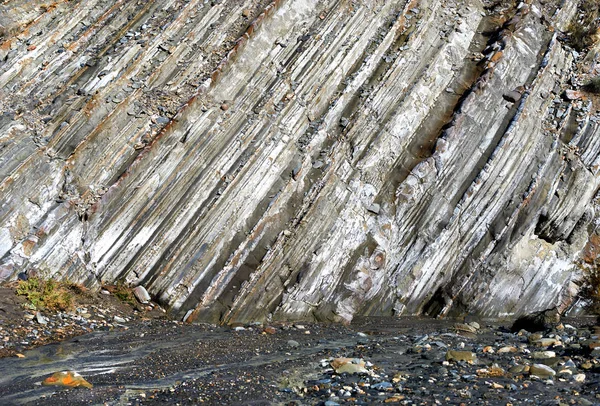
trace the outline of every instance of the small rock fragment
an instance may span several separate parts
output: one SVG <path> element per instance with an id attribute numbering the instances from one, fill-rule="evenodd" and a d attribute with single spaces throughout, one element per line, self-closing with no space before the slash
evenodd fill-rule
<path id="1" fill-rule="evenodd" d="M 556 357 L 556 353 L 553 351 L 537 351 L 539 352 L 534 352 L 532 355 L 534 359 L 547 359 Z"/>
<path id="2" fill-rule="evenodd" d="M 369 372 L 365 369 L 366 364 L 364 360 L 355 358 L 342 358 L 333 359 L 330 364 L 338 374 L 345 373 L 351 374 L 360 373 L 365 373 Z"/>
<path id="3" fill-rule="evenodd" d="M 449 350 L 446 354 L 446 361 L 459 361 L 474 362 L 476 359 L 476 355 L 473 353 L 469 351 L 465 351 Z"/>
<path id="4" fill-rule="evenodd" d="M 60 371 L 62 372 L 57 372 L 42 381 L 42 386 L 61 386 L 73 388 L 78 387 L 92 388 L 94 386 L 85 380 L 79 373 L 72 371 Z"/>
<path id="5" fill-rule="evenodd" d="M 374 203 L 366 207 L 367 211 L 377 215 L 380 213 L 380 209 L 381 209 L 380 205 L 376 203 Z"/>
<path id="6" fill-rule="evenodd" d="M 457 331 L 461 332 L 465 332 L 475 334 L 477 333 L 477 329 L 468 324 L 458 323 L 460 324 L 455 324 L 455 327 Z"/>
<path id="7" fill-rule="evenodd" d="M 38 323 L 43 325 L 47 324 L 48 320 L 46 317 L 41 314 L 41 312 L 36 312 L 36 314 L 35 316 Z"/>
<path id="8" fill-rule="evenodd" d="M 144 304 L 148 303 L 151 299 L 151 298 L 144 286 L 140 285 L 133 289 L 133 293 L 136 298 L 140 303 Z"/>
<path id="9" fill-rule="evenodd" d="M 557 345 L 561 343 L 557 340 L 553 338 L 542 338 L 531 342 L 534 344 L 540 347 L 548 347 L 552 345 Z"/>
<path id="10" fill-rule="evenodd" d="M 513 374 L 519 374 L 525 372 L 526 372 L 526 366 L 522 365 L 515 365 L 509 369 L 509 372 Z"/>
<path id="11" fill-rule="evenodd" d="M 389 382 L 381 382 L 370 386 L 374 389 L 379 390 L 391 390 L 393 389 L 393 385 Z"/>
<path id="12" fill-rule="evenodd" d="M 487 377 L 500 377 L 505 375 L 506 373 L 503 368 L 501 368 L 498 364 L 494 364 L 488 368 L 480 369 L 476 371 L 478 376 Z"/>
<path id="13" fill-rule="evenodd" d="M 554 376 L 556 373 L 552 368 L 543 364 L 534 364 L 530 367 L 529 374 L 537 376 L 541 378 L 546 378 Z"/>
<path id="14" fill-rule="evenodd" d="M 576 100 L 580 99 L 583 95 L 582 92 L 573 90 L 571 89 L 566 89 L 564 93 L 564 98 L 567 100 Z"/>
<path id="15" fill-rule="evenodd" d="M 480 324 L 475 321 L 472 321 L 467 324 L 477 330 L 481 329 L 480 328 Z"/>

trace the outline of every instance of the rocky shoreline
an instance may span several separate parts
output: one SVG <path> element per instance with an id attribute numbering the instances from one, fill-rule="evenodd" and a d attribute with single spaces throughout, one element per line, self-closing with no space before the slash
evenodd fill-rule
<path id="1" fill-rule="evenodd" d="M 159 314 L 112 308 L 110 315 L 97 303 L 86 308 L 95 313 L 88 318 L 80 310 L 69 316 L 51 315 L 44 327 L 53 333 L 61 323 L 71 324 L 73 333 L 94 331 L 65 341 L 44 344 L 63 338 L 54 333 L 48 341 L 31 341 L 28 345 L 14 344 L 10 356 L 0 360 L 0 396 L 4 405 L 20 404 L 37 405 L 81 405 L 85 404 L 124 405 L 166 404 L 171 405 L 362 405 L 379 404 L 428 405 L 440 404 L 489 405 L 591 405 L 600 403 L 600 328 L 594 326 L 595 318 L 568 319 L 541 332 L 511 331 L 510 324 L 476 320 L 441 320 L 422 318 L 367 318 L 355 320 L 351 325 L 283 323 L 222 326 L 207 324 L 191 324 L 155 318 Z M 61 371 L 70 371 L 86 383 L 82 388 L 65 385 L 41 386 Z M 35 318 L 24 323 L 23 329 L 37 327 Z M 116 317 L 123 318 L 124 322 L 115 322 Z M 8 323 L 1 324 L 6 332 Z"/>

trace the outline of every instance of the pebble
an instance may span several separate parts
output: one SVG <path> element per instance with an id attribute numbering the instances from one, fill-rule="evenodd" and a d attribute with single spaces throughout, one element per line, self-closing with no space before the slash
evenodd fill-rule
<path id="1" fill-rule="evenodd" d="M 372 386 L 373 389 L 380 390 L 386 390 L 393 389 L 393 387 L 392 383 L 388 382 L 383 382 L 373 385 Z"/>
<path id="2" fill-rule="evenodd" d="M 515 365 L 509 369 L 509 372 L 514 374 L 518 374 L 526 372 L 526 366 L 522 365 Z"/>
<path id="3" fill-rule="evenodd" d="M 459 331 L 466 332 L 474 334 L 477 333 L 477 329 L 474 327 L 468 324 L 464 324 L 460 323 L 455 325 L 456 330 Z"/>
<path id="4" fill-rule="evenodd" d="M 565 99 L 571 101 L 580 99 L 583 95 L 583 93 L 579 91 L 576 91 L 571 89 L 567 89 L 566 91 L 565 89 L 564 95 Z"/>
<path id="5" fill-rule="evenodd" d="M 476 360 L 476 355 L 469 351 L 465 351 L 451 350 L 447 352 L 445 357 L 446 361 L 463 361 L 472 362 Z"/>
<path id="6" fill-rule="evenodd" d="M 540 352 L 536 352 L 532 353 L 532 357 L 535 359 L 547 359 L 556 357 L 556 353 L 553 351 L 538 351 Z"/>
<path id="7" fill-rule="evenodd" d="M 530 375 L 534 375 L 539 377 L 542 378 L 552 377 L 552 376 L 556 375 L 556 372 L 550 367 L 543 364 L 534 364 L 530 367 L 529 371 Z"/>
<path id="8" fill-rule="evenodd" d="M 538 346 L 543 347 L 548 347 L 552 345 L 558 345 L 560 342 L 554 338 L 542 338 L 532 341 L 532 343 Z"/>
<path id="9" fill-rule="evenodd" d="M 42 386 L 60 386 L 73 388 L 78 387 L 92 388 L 94 386 L 84 379 L 79 373 L 72 371 L 60 371 L 62 372 L 57 372 L 46 378 L 42 382 Z"/>
<path id="10" fill-rule="evenodd" d="M 468 324 L 468 325 L 476 329 L 477 330 L 479 330 L 481 328 L 479 323 L 475 322 L 477 321 L 473 321 L 469 323 Z"/>
<path id="11" fill-rule="evenodd" d="M 138 286 L 133 289 L 133 293 L 136 298 L 140 303 L 145 304 L 149 303 L 151 299 L 151 298 L 144 286 L 140 285 L 141 286 Z"/>
<path id="12" fill-rule="evenodd" d="M 288 340 L 287 343 L 288 346 L 292 348 L 296 348 L 300 346 L 300 345 L 297 341 L 293 340 Z"/>
<path id="13" fill-rule="evenodd" d="M 36 319 L 39 324 L 45 325 L 48 323 L 48 319 L 44 316 L 38 310 L 35 315 Z"/>
<path id="14" fill-rule="evenodd" d="M 350 374 L 363 373 L 367 373 L 366 363 L 363 359 L 359 359 L 355 358 L 353 359 L 347 358 L 341 357 L 343 358 L 337 358 L 331 361 L 330 365 L 334 368 L 335 372 L 339 374 L 346 373 Z"/>
<path id="15" fill-rule="evenodd" d="M 155 120 L 156 124 L 162 125 L 166 125 L 167 124 L 171 121 L 169 118 L 162 116 L 158 116 Z"/>
<path id="16" fill-rule="evenodd" d="M 377 215 L 380 213 L 380 209 L 381 209 L 380 205 L 376 203 L 374 203 L 370 205 L 365 209 L 370 212 Z"/>

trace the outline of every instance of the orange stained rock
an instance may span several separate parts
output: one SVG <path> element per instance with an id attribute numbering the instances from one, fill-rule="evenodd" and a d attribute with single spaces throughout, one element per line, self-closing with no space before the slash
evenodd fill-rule
<path id="1" fill-rule="evenodd" d="M 497 62 L 502 58 L 503 54 L 503 52 L 502 51 L 498 51 L 491 57 L 490 61 L 495 63 L 496 62 Z"/>
<path id="2" fill-rule="evenodd" d="M 76 372 L 72 371 L 60 371 L 62 372 L 57 372 L 42 381 L 42 385 L 47 386 L 61 386 L 74 388 L 77 387 L 82 387 L 91 388 L 94 386 L 86 381 L 81 375 Z"/>
<path id="3" fill-rule="evenodd" d="M 352 362 L 352 359 L 350 358 L 341 357 L 333 360 L 330 363 L 333 368 L 336 369 L 344 365 L 345 364 Z"/>

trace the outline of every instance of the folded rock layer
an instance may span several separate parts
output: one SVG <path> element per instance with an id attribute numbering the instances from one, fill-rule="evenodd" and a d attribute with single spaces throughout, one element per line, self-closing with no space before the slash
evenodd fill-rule
<path id="1" fill-rule="evenodd" d="M 468 312 L 494 318 L 567 305 L 574 292 L 575 263 L 594 228 L 600 149 L 599 116 L 592 96 L 560 97 L 572 84 L 579 55 L 566 46 L 563 33 L 578 13 L 576 0 L 539 3 L 483 2 L 476 0 L 323 1 L 303 0 L 255 1 L 168 1 L 77 0 L 48 3 L 14 0 L 0 4 L 0 270 L 0 280 L 12 280 L 22 271 L 96 286 L 117 281 L 144 286 L 155 300 L 187 319 L 227 322 L 272 319 L 347 321 L 358 315 L 453 314 Z"/>

